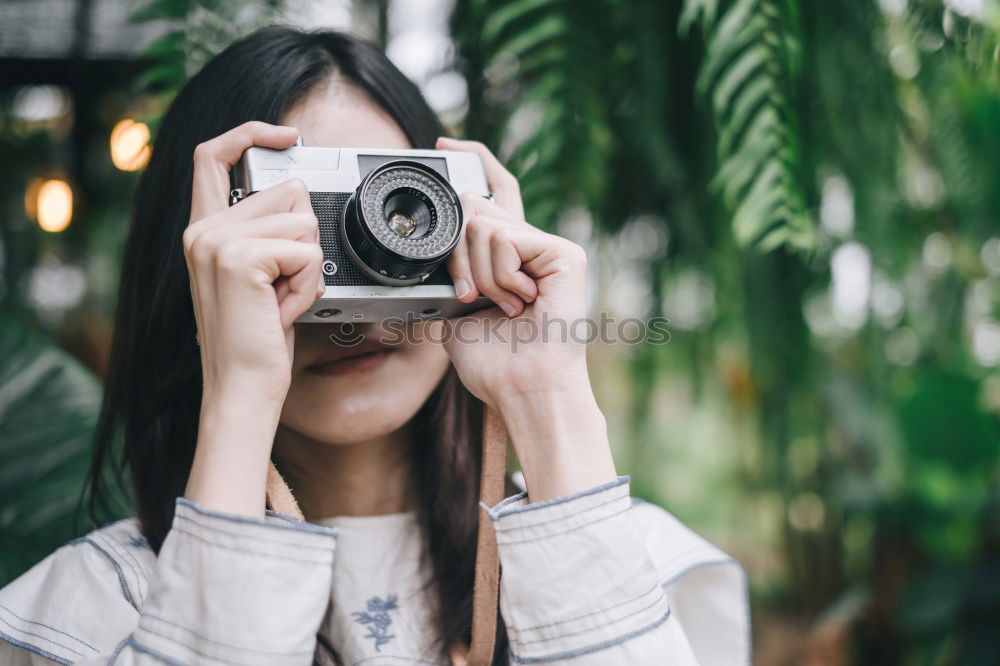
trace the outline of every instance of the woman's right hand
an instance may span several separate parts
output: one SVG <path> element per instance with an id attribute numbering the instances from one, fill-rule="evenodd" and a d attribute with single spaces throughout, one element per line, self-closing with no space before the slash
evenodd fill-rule
<path id="1" fill-rule="evenodd" d="M 289 386 L 294 321 L 322 292 L 321 265 L 324 256 L 318 242 L 317 224 L 304 183 L 296 179 L 265 190 L 229 207 L 229 170 L 248 147 L 288 148 L 299 136 L 296 129 L 251 121 L 198 146 L 195 150 L 191 218 L 183 237 L 202 358 L 203 396 L 198 442 L 185 496 L 206 507 L 249 515 L 263 515 L 266 474 L 280 410 Z"/>

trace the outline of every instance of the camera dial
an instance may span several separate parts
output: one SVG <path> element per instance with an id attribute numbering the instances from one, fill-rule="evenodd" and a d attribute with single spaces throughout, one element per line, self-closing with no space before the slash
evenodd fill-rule
<path id="1" fill-rule="evenodd" d="M 459 198 L 447 180 L 430 167 L 416 162 L 398 160 L 386 163 L 370 172 L 362 181 L 345 206 L 340 231 L 341 240 L 351 259 L 367 274 L 378 282 L 393 286 L 406 286 L 420 283 L 448 257 L 458 242 L 463 221 Z"/>

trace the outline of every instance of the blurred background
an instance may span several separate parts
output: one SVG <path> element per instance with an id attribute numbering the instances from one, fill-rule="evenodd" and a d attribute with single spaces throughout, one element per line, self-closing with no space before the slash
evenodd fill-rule
<path id="1" fill-rule="evenodd" d="M 489 0 L 3 0 L 0 4 L 0 517 L 0 585 L 88 526 L 73 521 L 106 366 L 119 267 L 132 191 L 149 156 L 159 117 L 186 77 L 231 41 L 269 22 L 350 30 L 377 42 L 421 88 L 453 133 L 488 143 L 521 179 L 529 220 L 585 245 L 592 256 L 594 308 L 620 318 L 666 316 L 672 336 L 666 345 L 593 345 L 592 368 L 599 399 L 608 417 L 620 472 L 632 474 L 634 493 L 662 505 L 742 561 L 750 573 L 756 664 L 1000 665 L 1000 4 L 993 0 Z"/>

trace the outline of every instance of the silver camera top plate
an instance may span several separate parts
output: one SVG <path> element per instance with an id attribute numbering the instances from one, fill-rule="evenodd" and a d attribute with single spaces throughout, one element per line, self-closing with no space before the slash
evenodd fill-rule
<path id="1" fill-rule="evenodd" d="M 470 152 L 456 151 L 310 147 L 297 145 L 283 150 L 254 147 L 248 149 L 233 173 L 236 186 L 248 194 L 262 190 L 292 179 L 301 179 L 310 191 L 333 192 L 353 191 L 370 168 L 365 169 L 366 164 L 373 166 L 388 160 L 408 160 L 422 163 L 440 172 L 458 193 L 472 192 L 487 198 L 490 194 L 479 155 Z"/>

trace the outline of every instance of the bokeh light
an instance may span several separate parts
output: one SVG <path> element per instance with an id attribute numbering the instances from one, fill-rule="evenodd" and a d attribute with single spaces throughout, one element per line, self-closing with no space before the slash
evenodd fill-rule
<path id="1" fill-rule="evenodd" d="M 73 206 L 73 192 L 71 186 L 66 181 L 59 179 L 50 179 L 42 182 L 35 188 L 29 185 L 29 194 L 33 190 L 37 193 L 33 202 L 33 208 L 28 210 L 29 214 L 33 212 L 41 229 L 50 232 L 60 232 L 66 229 L 72 220 Z"/>
<path id="2" fill-rule="evenodd" d="M 11 110 L 14 116 L 24 121 L 32 123 L 38 123 L 56 120 L 66 115 L 71 109 L 70 97 L 65 89 L 57 86 L 47 85 L 34 85 L 24 87 L 18 90 L 13 99 Z"/>
<path id="3" fill-rule="evenodd" d="M 151 149 L 149 145 L 150 135 L 149 127 L 144 123 L 135 121 L 131 119 L 123 119 L 116 124 L 110 135 L 110 149 L 112 161 L 117 168 L 124 171 L 135 171 L 143 168 L 148 163 L 151 153 Z"/>

